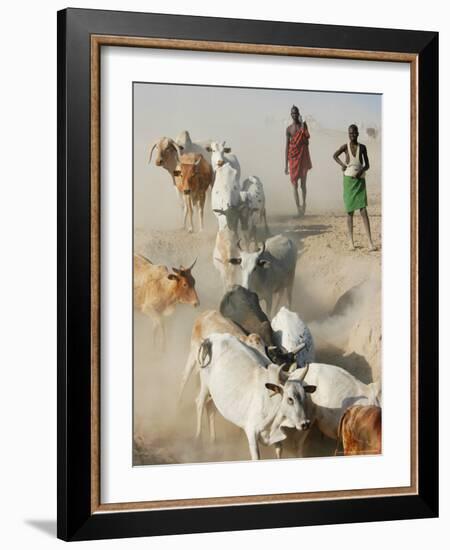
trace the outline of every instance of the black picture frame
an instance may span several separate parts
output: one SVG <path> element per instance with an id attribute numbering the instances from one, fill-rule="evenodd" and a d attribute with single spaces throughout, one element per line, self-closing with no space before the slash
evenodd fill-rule
<path id="1" fill-rule="evenodd" d="M 438 513 L 438 78 L 438 33 L 430 32 L 184 16 L 77 9 L 58 11 L 58 367 L 58 509 L 57 536 L 65 541 L 267 528 L 436 517 Z M 91 111 L 91 35 L 105 35 L 272 45 L 359 51 L 399 52 L 417 55 L 417 132 L 419 137 L 417 165 L 418 181 L 418 366 L 418 492 L 414 495 L 384 497 L 218 506 L 93 513 L 91 500 L 93 479 L 91 452 L 91 360 L 92 356 L 91 325 Z"/>

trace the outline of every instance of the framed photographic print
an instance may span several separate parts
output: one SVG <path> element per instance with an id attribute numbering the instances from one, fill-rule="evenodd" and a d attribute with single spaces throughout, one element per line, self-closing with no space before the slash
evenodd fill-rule
<path id="1" fill-rule="evenodd" d="M 438 514 L 437 227 L 438 33 L 139 13 L 70 9 L 58 12 L 58 537 L 76 540 L 432 517 Z"/>

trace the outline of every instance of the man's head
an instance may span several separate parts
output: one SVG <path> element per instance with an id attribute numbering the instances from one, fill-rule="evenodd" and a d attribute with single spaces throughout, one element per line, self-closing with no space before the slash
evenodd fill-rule
<path id="1" fill-rule="evenodd" d="M 300 115 L 299 110 L 297 106 L 293 105 L 291 108 L 291 115 L 292 119 L 296 124 L 297 122 L 298 124 Z"/>
<path id="2" fill-rule="evenodd" d="M 351 124 L 348 129 L 348 134 L 349 138 L 352 143 L 356 143 L 359 135 L 358 128 L 355 124 Z"/>

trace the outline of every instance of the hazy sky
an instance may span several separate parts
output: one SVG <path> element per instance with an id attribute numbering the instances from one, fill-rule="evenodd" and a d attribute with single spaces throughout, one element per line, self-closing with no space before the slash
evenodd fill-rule
<path id="1" fill-rule="evenodd" d="M 352 123 L 381 129 L 382 113 L 382 95 L 287 90 L 134 83 L 134 154 L 135 226 L 157 226 L 161 223 L 158 207 L 152 216 L 148 214 L 155 197 L 175 204 L 175 197 L 167 171 L 147 163 L 150 144 L 159 137 L 168 136 L 175 138 L 183 130 L 188 130 L 193 140 L 225 140 L 240 160 L 243 178 L 253 174 L 259 176 L 265 185 L 266 194 L 275 206 L 278 193 L 291 193 L 288 177 L 284 173 L 285 130 L 290 121 L 290 109 L 293 104 L 298 106 L 303 117 L 312 117 L 317 122 L 310 124 L 310 147 L 313 169 L 308 176 L 309 199 L 317 204 L 319 200 L 340 202 L 342 173 L 332 159 L 333 152 L 347 140 L 347 127 Z M 373 183 L 379 185 L 380 141 L 371 140 L 361 127 L 360 141 L 367 144 L 372 168 L 370 172 Z"/>

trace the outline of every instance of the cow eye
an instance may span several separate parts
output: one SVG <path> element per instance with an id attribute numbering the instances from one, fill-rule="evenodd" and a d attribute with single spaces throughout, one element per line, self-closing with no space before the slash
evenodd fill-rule
<path id="1" fill-rule="evenodd" d="M 294 403 L 294 401 L 290 396 L 287 400 L 287 401 L 289 405 L 293 405 Z"/>

